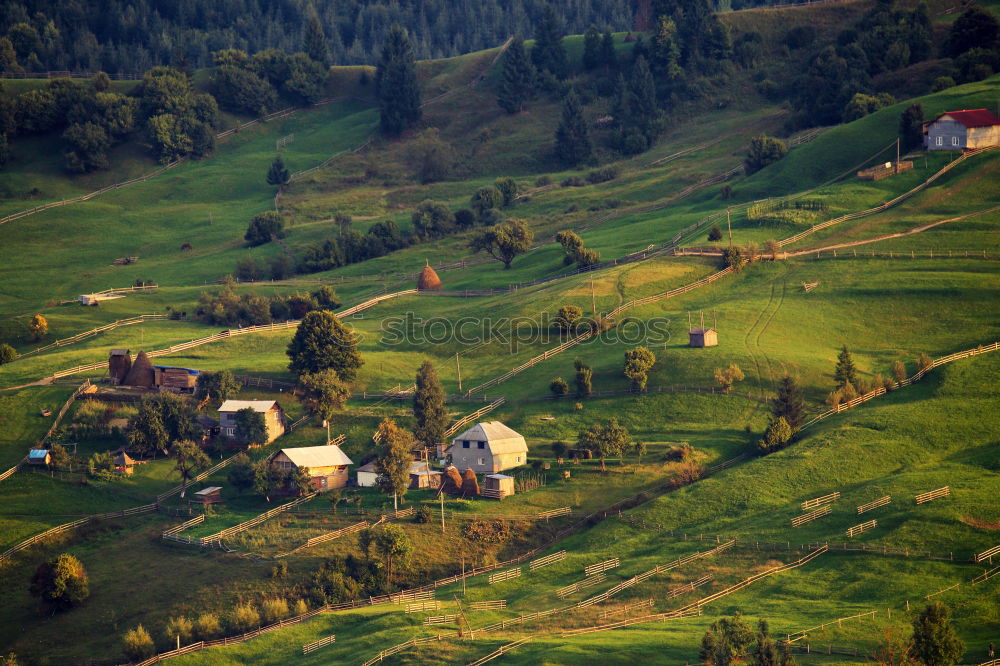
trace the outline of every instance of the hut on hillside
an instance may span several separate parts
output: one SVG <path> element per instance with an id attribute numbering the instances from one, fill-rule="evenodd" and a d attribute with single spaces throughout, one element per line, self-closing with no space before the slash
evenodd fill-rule
<path id="1" fill-rule="evenodd" d="M 188 502 L 201 503 L 207 505 L 217 503 L 222 501 L 221 494 L 221 487 L 215 486 L 210 486 L 193 493 Z"/>
<path id="2" fill-rule="evenodd" d="M 689 331 L 689 347 L 709 347 L 718 345 L 718 332 L 713 328 L 691 328 Z"/>
<path id="3" fill-rule="evenodd" d="M 422 270 L 418 278 L 417 285 L 417 289 L 422 290 L 436 290 L 438 291 L 442 289 L 442 283 L 439 277 L 432 267 L 431 268 L 428 263 Z"/>
<path id="4" fill-rule="evenodd" d="M 410 478 L 409 489 L 413 490 L 422 489 L 436 489 L 440 487 L 442 482 L 442 472 L 432 469 L 427 462 L 414 462 L 411 466 L 409 472 Z"/>
<path id="5" fill-rule="evenodd" d="M 32 465 L 48 465 L 51 461 L 50 451 L 47 449 L 30 449 L 28 456 L 28 463 Z"/>
<path id="6" fill-rule="evenodd" d="M 126 386 L 150 388 L 154 386 L 154 368 L 147 355 L 144 351 L 140 351 L 132 364 L 125 377 L 119 384 Z"/>
<path id="7" fill-rule="evenodd" d="M 121 384 L 126 377 L 132 365 L 132 359 L 130 350 L 126 349 L 111 349 L 109 353 L 108 368 L 110 377 L 113 384 Z"/>
<path id="8" fill-rule="evenodd" d="M 154 366 L 154 385 L 159 388 L 169 390 L 188 393 L 193 393 L 196 387 L 198 377 L 201 371 L 188 368 L 169 366 Z"/>
<path id="9" fill-rule="evenodd" d="M 285 472 L 307 468 L 313 490 L 321 492 L 346 487 L 348 479 L 348 466 L 354 464 L 336 444 L 318 446 L 290 448 L 280 450 L 269 458 L 269 464 Z"/>
<path id="10" fill-rule="evenodd" d="M 515 495 L 515 487 L 514 478 L 510 476 L 502 474 L 491 474 L 486 476 L 482 493 L 483 496 L 501 500 L 508 496 Z"/>
<path id="11" fill-rule="evenodd" d="M 132 475 L 136 461 L 128 455 L 125 451 L 121 451 L 114 459 L 114 467 L 116 472 L 126 475 Z"/>

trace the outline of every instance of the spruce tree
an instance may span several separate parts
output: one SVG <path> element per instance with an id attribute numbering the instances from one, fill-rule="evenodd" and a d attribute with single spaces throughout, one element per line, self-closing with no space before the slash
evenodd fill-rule
<path id="1" fill-rule="evenodd" d="M 921 663 L 936 666 L 950 666 L 961 661 L 965 649 L 964 643 L 957 635 L 951 621 L 949 609 L 942 602 L 934 602 L 927 605 L 912 622 L 913 634 L 911 652 Z"/>
<path id="2" fill-rule="evenodd" d="M 376 93 L 380 108 L 380 126 L 383 132 L 390 135 L 397 135 L 418 121 L 422 115 L 420 90 L 416 75 L 413 51 L 406 31 L 397 25 L 390 30 L 383 46 L 375 77 Z"/>
<path id="3" fill-rule="evenodd" d="M 413 409 L 416 422 L 414 433 L 418 441 L 426 447 L 434 447 L 437 443 L 444 442 L 444 434 L 449 419 L 445 406 L 445 394 L 434 367 L 430 362 L 424 362 L 416 374 L 416 389 L 414 394 Z"/>
<path id="4" fill-rule="evenodd" d="M 584 69 L 588 70 L 592 70 L 598 67 L 602 64 L 601 41 L 601 37 L 596 26 L 591 25 L 588 29 L 584 36 L 584 47 L 582 61 Z"/>
<path id="5" fill-rule="evenodd" d="M 536 72 L 525 51 L 523 40 L 516 36 L 504 55 L 502 71 L 498 94 L 498 105 L 509 113 L 516 113 L 524 110 L 524 103 L 533 96 L 536 80 Z"/>
<path id="6" fill-rule="evenodd" d="M 841 388 L 848 384 L 857 386 L 857 372 L 850 352 L 845 344 L 839 354 L 834 377 L 838 388 Z"/>
<path id="7" fill-rule="evenodd" d="M 802 425 L 805 405 L 801 390 L 794 378 L 786 374 L 780 381 L 777 390 L 777 397 L 771 401 L 773 419 L 784 418 L 794 431 Z"/>
<path id="8" fill-rule="evenodd" d="M 314 6 L 310 5 L 307 11 L 307 16 L 305 29 L 303 39 L 304 51 L 311 59 L 321 64 L 325 65 L 329 64 L 329 51 L 325 34 L 321 22 Z"/>
<path id="9" fill-rule="evenodd" d="M 655 83 L 647 62 L 645 58 L 640 57 L 633 67 L 629 83 L 630 103 L 632 120 L 642 133 L 646 141 L 647 147 L 652 144 L 663 130 L 663 119 L 657 104 Z"/>
<path id="10" fill-rule="evenodd" d="M 593 152 L 586 122 L 583 116 L 582 106 L 574 90 L 571 88 L 564 99 L 561 122 L 555 133 L 556 143 L 556 155 L 562 162 L 574 166 L 591 159 Z"/>
<path id="11" fill-rule="evenodd" d="M 289 182 L 290 178 L 290 173 L 279 154 L 274 159 L 268 171 L 266 178 L 267 183 L 271 185 L 283 186 Z"/>
<path id="12" fill-rule="evenodd" d="M 534 65 L 539 71 L 546 70 L 557 78 L 561 79 L 565 77 L 568 71 L 567 56 L 563 41 L 562 29 L 552 7 L 547 5 L 539 22 L 535 37 L 535 43 L 531 52 L 531 59 Z"/>
<path id="13" fill-rule="evenodd" d="M 609 69 L 613 69 L 617 67 L 617 56 L 615 48 L 613 34 L 609 31 L 605 31 L 602 38 L 600 55 L 601 65 Z"/>
<path id="14" fill-rule="evenodd" d="M 924 117 L 922 106 L 918 103 L 912 103 L 905 109 L 900 118 L 899 133 L 903 149 L 908 150 L 919 148 L 923 140 L 923 128 L 922 128 Z"/>

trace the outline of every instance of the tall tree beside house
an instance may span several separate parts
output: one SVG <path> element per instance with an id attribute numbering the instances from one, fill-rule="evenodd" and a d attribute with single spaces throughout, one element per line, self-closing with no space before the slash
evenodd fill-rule
<path id="1" fill-rule="evenodd" d="M 411 433 L 399 427 L 394 420 L 386 418 L 380 423 L 377 438 L 381 445 L 381 449 L 375 461 L 375 468 L 379 475 L 377 482 L 378 487 L 387 494 L 393 495 L 396 501 L 405 495 L 409 482 L 409 470 L 412 463 L 412 450 L 415 442 Z"/>
<path id="2" fill-rule="evenodd" d="M 395 136 L 414 124 L 421 118 L 421 94 L 416 75 L 413 51 L 406 31 L 397 25 L 391 28 L 383 45 L 375 76 L 376 92 L 380 108 L 380 128 L 386 134 Z"/>
<path id="3" fill-rule="evenodd" d="M 275 466 L 270 464 L 266 458 L 253 464 L 253 471 L 254 475 L 253 488 L 259 494 L 265 497 L 266 501 L 270 502 L 270 494 L 281 489 L 281 487 L 285 484 L 286 478 L 283 472 Z"/>
<path id="4" fill-rule="evenodd" d="M 266 178 L 267 183 L 274 186 L 282 187 L 288 183 L 290 179 L 290 173 L 280 155 L 276 155 L 269 168 Z"/>
<path id="5" fill-rule="evenodd" d="M 426 361 L 419 368 L 416 377 L 413 409 L 416 425 L 414 432 L 417 440 L 426 447 L 433 448 L 436 444 L 444 441 L 445 433 L 449 419 L 445 404 L 445 394 L 432 362 Z"/>
<path id="6" fill-rule="evenodd" d="M 839 352 L 834 377 L 838 389 L 850 384 L 857 387 L 857 371 L 851 354 L 845 343 Z"/>
<path id="7" fill-rule="evenodd" d="M 553 8 L 547 4 L 536 27 L 535 42 L 531 52 L 531 61 L 539 71 L 546 71 L 559 79 L 565 78 L 568 72 L 567 54 L 563 42 L 563 30 Z"/>
<path id="8" fill-rule="evenodd" d="M 534 97 L 537 80 L 537 73 L 526 52 L 523 41 L 520 37 L 515 37 L 510 45 L 504 53 L 497 99 L 499 106 L 508 113 L 517 113 L 524 110 L 526 102 Z"/>
<path id="9" fill-rule="evenodd" d="M 302 402 L 311 413 L 320 416 L 323 420 L 332 421 L 334 416 L 343 410 L 344 406 L 350 397 L 350 386 L 342 380 L 334 369 L 329 368 L 315 373 L 306 373 L 299 376 L 299 386 L 303 391 Z"/>
<path id="10" fill-rule="evenodd" d="M 137 414 L 131 418 L 126 430 L 126 438 L 130 452 L 134 455 L 144 457 L 153 455 L 158 451 L 164 451 L 170 443 L 170 435 L 166 428 L 160 411 L 151 407 L 148 403 L 142 403 Z"/>
<path id="11" fill-rule="evenodd" d="M 314 61 L 323 65 L 329 64 L 329 51 L 326 36 L 319 17 L 314 6 L 310 4 L 306 12 L 306 23 L 303 38 L 303 45 L 305 53 Z"/>
<path id="12" fill-rule="evenodd" d="M 235 456 L 228 467 L 227 478 L 228 482 L 241 494 L 245 491 L 254 487 L 255 479 L 254 467 L 249 458 L 245 453 L 240 453 Z"/>
<path id="13" fill-rule="evenodd" d="M 784 418 L 793 430 L 798 429 L 802 424 L 804 414 L 805 404 L 801 389 L 795 379 L 790 375 L 786 375 L 780 380 L 777 390 L 777 395 L 771 402 L 772 415 L 774 419 Z"/>
<path id="14" fill-rule="evenodd" d="M 555 133 L 555 152 L 558 159 L 567 165 L 575 166 L 591 159 L 593 155 L 593 150 L 586 121 L 584 118 L 582 106 L 576 92 L 571 88 L 564 99 L 560 123 Z"/>
<path id="15" fill-rule="evenodd" d="M 901 113 L 899 128 L 899 134 L 903 149 L 908 150 L 919 148 L 923 142 L 923 128 L 924 116 L 922 107 L 920 103 L 912 103 Z"/>
<path id="16" fill-rule="evenodd" d="M 171 454 L 175 461 L 174 470 L 181 476 L 182 482 L 181 498 L 185 497 L 188 482 L 196 473 L 209 467 L 212 462 L 207 454 L 194 442 L 190 440 L 178 440 L 171 446 Z"/>
<path id="17" fill-rule="evenodd" d="M 357 336 L 344 325 L 332 312 L 322 310 L 309 312 L 304 316 L 286 351 L 290 359 L 289 368 L 296 376 L 328 369 L 334 369 L 340 378 L 346 381 L 351 381 L 356 377 L 358 369 L 363 365 L 363 360 L 357 349 Z"/>
<path id="18" fill-rule="evenodd" d="M 311 484 L 311 478 L 308 467 L 294 467 L 288 471 L 285 480 L 285 485 L 290 493 L 297 496 L 305 495 L 313 492 L 313 488 Z"/>
<path id="19" fill-rule="evenodd" d="M 236 431 L 237 437 L 249 446 L 257 446 L 265 444 L 268 439 L 267 427 L 264 415 L 250 407 L 246 407 L 237 411 L 235 415 Z"/>
<path id="20" fill-rule="evenodd" d="M 235 397 L 243 386 L 228 369 L 215 372 L 205 371 L 200 373 L 197 379 L 197 392 L 203 398 L 207 398 L 213 403 L 221 402 Z"/>

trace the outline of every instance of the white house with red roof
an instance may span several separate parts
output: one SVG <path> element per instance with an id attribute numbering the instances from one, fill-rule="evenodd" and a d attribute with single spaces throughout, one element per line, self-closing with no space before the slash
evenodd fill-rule
<path id="1" fill-rule="evenodd" d="M 1000 146 L 1000 117 L 986 109 L 947 111 L 925 125 L 925 145 L 928 150 L 964 150 Z"/>

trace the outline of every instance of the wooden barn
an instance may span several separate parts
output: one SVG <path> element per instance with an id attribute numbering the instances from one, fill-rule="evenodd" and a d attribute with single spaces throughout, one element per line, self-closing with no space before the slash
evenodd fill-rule
<path id="1" fill-rule="evenodd" d="M 189 502 L 194 503 L 199 503 L 207 505 L 217 503 L 222 501 L 221 494 L 221 487 L 215 486 L 210 486 L 196 492 L 191 495 Z"/>
<path id="2" fill-rule="evenodd" d="M 431 469 L 430 465 L 425 462 L 414 462 L 411 466 L 409 472 L 410 480 L 409 489 L 413 490 L 422 489 L 435 489 L 440 488 L 442 480 L 442 474 L 440 471 Z"/>
<path id="3" fill-rule="evenodd" d="M 51 461 L 51 456 L 49 450 L 45 449 L 31 449 L 28 454 L 27 462 L 32 465 L 48 465 Z"/>
<path id="4" fill-rule="evenodd" d="M 498 421 L 479 423 L 456 436 L 448 450 L 454 464 L 469 468 L 478 473 L 495 473 L 526 464 L 528 449 L 524 437 L 515 431 Z"/>
<path id="5" fill-rule="evenodd" d="M 370 461 L 357 469 L 356 480 L 358 487 L 375 487 L 379 476 L 374 461 Z"/>
<path id="6" fill-rule="evenodd" d="M 277 401 L 271 400 L 225 400 L 218 410 L 221 435 L 232 438 L 237 437 L 236 426 L 236 413 L 240 410 L 248 407 L 264 415 L 268 436 L 268 443 L 272 442 L 284 433 L 286 429 L 286 422 L 283 409 Z"/>
<path id="7" fill-rule="evenodd" d="M 713 328 L 689 328 L 689 347 L 709 347 L 718 345 L 718 332 Z"/>
<path id="8" fill-rule="evenodd" d="M 307 467 L 312 487 L 317 491 L 321 492 L 345 487 L 348 482 L 348 466 L 354 464 L 336 444 L 319 446 L 282 449 L 269 458 L 269 464 L 286 472 Z"/>
<path id="9" fill-rule="evenodd" d="M 154 366 L 154 385 L 159 388 L 167 390 L 189 393 L 193 393 L 196 387 L 197 379 L 201 371 L 187 368 L 168 366 Z"/>
<path id="10" fill-rule="evenodd" d="M 514 478 L 510 476 L 502 474 L 490 474 L 485 477 L 485 481 L 480 495 L 500 500 L 515 494 L 515 487 Z"/>
<path id="11" fill-rule="evenodd" d="M 152 388 L 154 385 L 154 371 L 153 366 L 147 355 L 144 351 L 140 351 L 128 371 L 125 377 L 119 383 L 124 386 Z"/>
<path id="12" fill-rule="evenodd" d="M 969 150 L 996 146 L 1000 146 L 1000 118 L 989 110 L 982 108 L 980 109 L 951 111 L 941 114 L 925 125 L 925 144 L 927 149 L 932 151 L 949 150 Z"/>
<path id="13" fill-rule="evenodd" d="M 108 368 L 110 378 L 115 385 L 122 384 L 132 366 L 132 359 L 130 350 L 126 349 L 111 349 L 109 353 Z"/>

